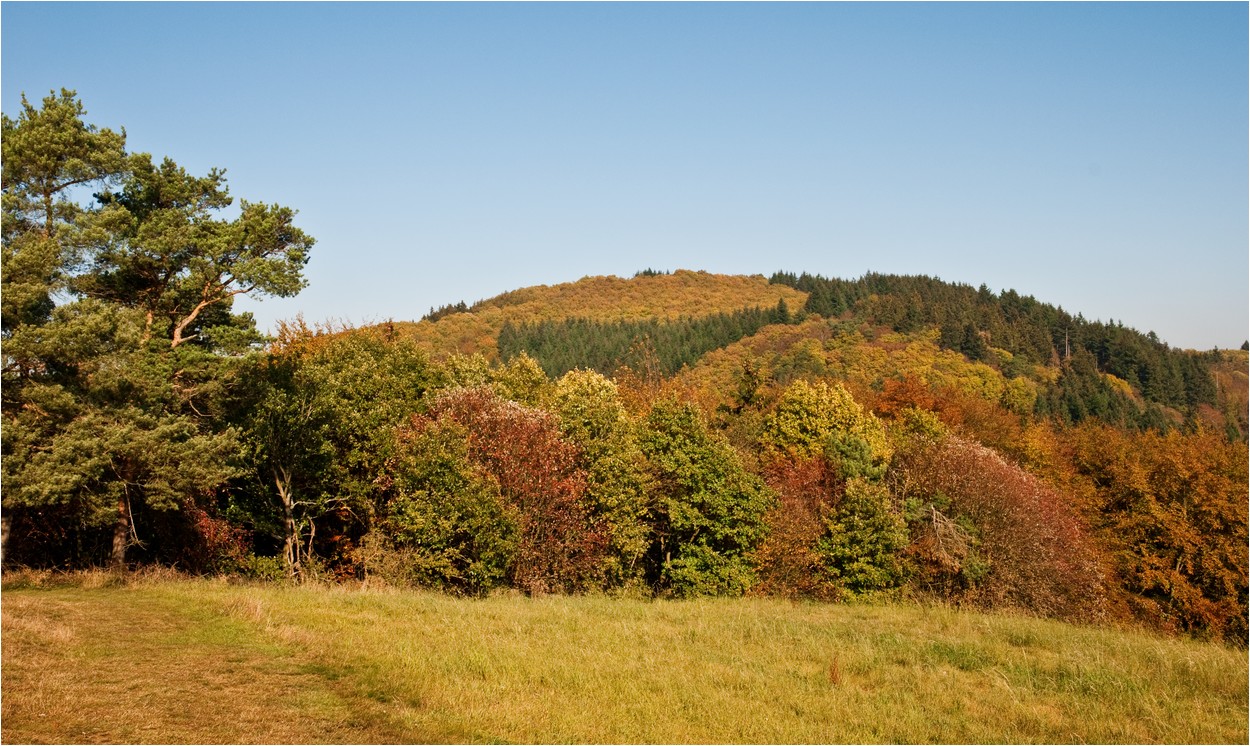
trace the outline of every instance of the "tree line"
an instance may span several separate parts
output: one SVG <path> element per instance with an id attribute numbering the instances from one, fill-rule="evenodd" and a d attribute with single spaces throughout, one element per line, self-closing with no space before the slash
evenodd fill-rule
<path id="1" fill-rule="evenodd" d="M 1212 355 L 1173 349 L 1152 334 L 1143 334 L 1119 323 L 1090 321 L 1009 289 L 995 295 L 984 285 L 978 288 L 928 277 L 869 273 L 854 281 L 778 271 L 769 280 L 810 293 L 804 311 L 828 317 L 850 316 L 906 333 L 927 327 L 940 329 L 940 346 L 1000 367 L 1008 377 L 1026 375 L 1029 365 L 1048 365 L 1061 368 L 1063 376 L 1038 400 L 1039 414 L 1056 416 L 1073 423 L 1089 417 L 1129 426 L 1165 426 L 1159 406 L 1191 413 L 1200 405 L 1216 405 L 1217 392 L 1210 368 Z M 1128 383 L 1145 404 L 1140 406 L 1102 381 L 1101 374 L 1110 374 Z M 1010 362 L 1000 362 L 992 347 L 1010 353 Z"/>
<path id="2" fill-rule="evenodd" d="M 610 375 L 623 365 L 637 369 L 649 362 L 657 366 L 660 373 L 670 375 L 696 362 L 707 353 L 754 334 L 766 325 L 791 323 L 794 318 L 783 299 L 772 309 L 746 308 L 730 313 L 718 313 L 694 318 L 599 321 L 581 318 L 514 323 L 506 320 L 497 336 L 500 359 L 508 360 L 523 353 L 535 359 L 549 376 L 557 377 L 574 369 L 587 369 Z"/>

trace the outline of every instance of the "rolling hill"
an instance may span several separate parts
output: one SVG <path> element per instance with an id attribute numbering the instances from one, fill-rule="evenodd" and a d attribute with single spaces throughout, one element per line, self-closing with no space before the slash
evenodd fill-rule
<path id="1" fill-rule="evenodd" d="M 519 289 L 474 304 L 463 312 L 431 313 L 437 319 L 395 324 L 397 331 L 414 339 L 422 348 L 439 353 L 482 354 L 496 360 L 498 336 L 505 323 L 519 324 L 583 319 L 594 321 L 676 320 L 683 317 L 696 318 L 750 308 L 773 308 L 783 299 L 791 308 L 800 308 L 807 302 L 807 293 L 772 283 L 762 276 L 733 276 L 678 270 L 672 273 L 641 274 L 629 280 L 611 276 L 589 277 L 572 283 Z"/>

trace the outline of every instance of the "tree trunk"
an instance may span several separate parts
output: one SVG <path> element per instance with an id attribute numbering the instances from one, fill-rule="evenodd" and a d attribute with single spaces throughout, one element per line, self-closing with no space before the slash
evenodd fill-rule
<path id="1" fill-rule="evenodd" d="M 7 550 L 12 520 L 10 514 L 0 514 L 0 562 L 2 564 Z"/>
<path id="2" fill-rule="evenodd" d="M 284 561 L 288 574 L 294 577 L 299 577 L 299 551 L 294 514 L 294 505 L 289 484 L 289 474 L 283 469 L 275 468 L 274 473 L 275 484 L 283 507 L 284 547 Z"/>
<path id="3" fill-rule="evenodd" d="M 114 569 L 125 570 L 125 557 L 130 529 L 131 516 L 127 496 L 123 493 L 118 500 L 118 515 L 114 530 L 111 561 L 111 565 Z"/>
<path id="4" fill-rule="evenodd" d="M 305 556 L 312 557 L 315 537 L 315 520 L 310 517 L 309 524 L 310 532 L 307 543 L 307 548 L 305 552 Z"/>

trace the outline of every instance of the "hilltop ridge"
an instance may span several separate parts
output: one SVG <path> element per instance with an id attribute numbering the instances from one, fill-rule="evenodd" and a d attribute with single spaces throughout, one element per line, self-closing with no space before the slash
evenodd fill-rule
<path id="1" fill-rule="evenodd" d="M 462 303 L 434 310 L 419 322 L 394 323 L 394 329 L 434 356 L 480 354 L 489 361 L 505 361 L 525 352 L 554 377 L 579 366 L 611 375 L 620 365 L 637 367 L 646 356 L 667 375 L 684 368 L 704 370 L 686 377 L 697 388 L 726 392 L 737 367 L 763 354 L 773 366 L 803 364 L 872 386 L 892 377 L 917 375 L 930 385 L 961 380 L 970 392 L 1022 414 L 1034 412 L 1072 422 L 1093 418 L 1131 426 L 1168 427 L 1196 420 L 1246 436 L 1247 377 L 1237 369 L 1240 351 L 1200 352 L 1171 348 L 1152 333 L 1142 333 L 1121 323 L 1093 321 L 1009 289 L 999 293 L 929 277 L 869 273 L 853 281 L 780 271 L 768 278 L 679 269 L 673 272 L 642 271 L 633 277 L 594 276 L 567 283 L 519 288 L 469 305 Z M 769 327 L 779 324 L 791 327 L 786 333 Z"/>
<path id="2" fill-rule="evenodd" d="M 497 339 L 505 323 L 530 323 L 578 318 L 598 321 L 697 318 L 749 308 L 773 308 L 783 299 L 791 308 L 801 308 L 807 301 L 807 293 L 771 282 L 762 275 L 727 275 L 680 269 L 670 273 L 641 274 L 629 279 L 613 276 L 592 276 L 568 283 L 520 288 L 464 307 L 465 311 L 433 312 L 425 320 L 395 324 L 396 331 L 410 337 L 429 352 L 466 354 L 481 353 L 489 359 L 498 358 Z"/>

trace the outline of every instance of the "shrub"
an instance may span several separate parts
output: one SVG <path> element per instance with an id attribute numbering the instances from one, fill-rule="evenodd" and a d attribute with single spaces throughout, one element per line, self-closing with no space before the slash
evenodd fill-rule
<path id="1" fill-rule="evenodd" d="M 755 584 L 756 575 L 744 556 L 717 552 L 706 544 L 694 542 L 681 545 L 675 557 L 665 562 L 663 570 L 669 589 L 674 596 L 684 598 L 703 596 L 742 596 Z"/>
<path id="2" fill-rule="evenodd" d="M 238 564 L 237 572 L 245 578 L 266 582 L 278 582 L 286 579 L 287 575 L 282 559 L 277 557 L 259 556 L 249 554 Z"/>
<path id="3" fill-rule="evenodd" d="M 931 508 L 933 533 L 929 542 L 964 541 L 967 550 L 945 550 L 948 564 L 962 569 L 972 559 L 971 575 L 979 574 L 976 562 L 989 563 L 981 582 L 961 593 L 961 597 L 989 607 L 1015 607 L 1042 615 L 1069 619 L 1096 620 L 1107 613 L 1107 589 L 1101 558 L 1062 496 L 989 449 L 954 436 L 938 441 L 918 439 L 898 455 L 890 476 L 897 495 L 912 502 L 914 515 L 917 503 Z M 962 520 L 967 520 L 976 533 L 959 529 Z M 939 518 L 940 506 L 950 506 Z"/>

